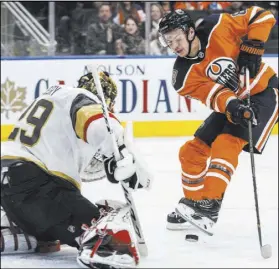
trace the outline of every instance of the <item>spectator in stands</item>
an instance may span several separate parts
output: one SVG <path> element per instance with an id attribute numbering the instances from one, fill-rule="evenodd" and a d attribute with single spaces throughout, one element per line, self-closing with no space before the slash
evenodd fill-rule
<path id="1" fill-rule="evenodd" d="M 241 1 L 234 1 L 236 2 L 231 2 L 231 5 L 225 8 L 224 11 L 231 14 L 238 12 L 247 8 L 248 6 L 248 5 Z"/>
<path id="2" fill-rule="evenodd" d="M 229 7 L 233 2 L 225 2 L 213 1 L 209 1 L 207 2 L 200 2 L 198 3 L 199 7 L 198 9 L 201 10 L 223 10 Z"/>
<path id="3" fill-rule="evenodd" d="M 133 3 L 130 1 L 124 1 L 118 3 L 117 13 L 113 20 L 115 24 L 123 25 L 125 22 L 126 18 L 131 17 L 132 17 L 140 23 L 138 24 L 140 24 L 145 21 L 146 14 L 144 12 L 140 5 Z"/>
<path id="4" fill-rule="evenodd" d="M 157 38 L 157 35 L 159 27 L 159 22 L 161 18 L 162 18 L 164 13 L 163 9 L 161 5 L 157 3 L 152 3 L 151 6 L 151 29 L 149 38 L 150 40 L 151 41 Z"/>
<path id="5" fill-rule="evenodd" d="M 87 35 L 86 40 L 86 54 L 95 54 L 102 55 L 107 54 L 112 55 L 116 54 L 115 46 L 115 42 L 122 36 L 123 30 L 120 26 L 112 22 L 112 16 L 110 6 L 108 3 L 103 2 L 99 7 L 98 18 L 98 22 L 93 23 L 89 26 Z"/>
<path id="6" fill-rule="evenodd" d="M 80 2 L 77 2 L 76 5 L 75 9 L 71 12 L 71 20 L 73 44 L 72 43 L 73 49 L 73 54 L 77 54 L 76 55 L 85 53 L 85 40 L 84 21 L 84 4 Z"/>
<path id="7" fill-rule="evenodd" d="M 56 39 L 57 43 L 56 50 L 57 54 L 71 54 L 72 50 L 71 52 L 72 39 L 70 25 L 70 17 L 68 16 L 64 16 L 60 19 L 56 32 Z"/>
<path id="8" fill-rule="evenodd" d="M 99 7 L 97 6 L 99 2 L 93 2 L 92 8 L 88 9 L 84 8 L 84 3 L 80 2 L 77 2 L 76 5 L 75 9 L 72 10 L 71 15 L 71 23 L 72 33 L 73 45 L 72 43 L 73 50 L 73 54 L 77 55 L 79 54 L 83 54 L 85 53 L 85 49 L 86 39 L 88 27 L 91 23 L 96 22 L 98 17 L 98 11 Z"/>
<path id="9" fill-rule="evenodd" d="M 160 2 L 161 5 L 163 9 L 164 13 L 164 14 L 169 13 L 172 11 L 172 6 L 170 2 L 168 1 L 164 2 Z"/>
<path id="10" fill-rule="evenodd" d="M 185 1 L 176 1 L 174 5 L 174 9 L 178 9 L 191 10 L 198 10 L 199 8 L 199 2 Z"/>
<path id="11" fill-rule="evenodd" d="M 125 31 L 121 39 L 116 42 L 116 46 L 117 54 L 120 55 L 136 55 L 145 54 L 145 41 L 144 39 L 140 34 L 138 21 L 131 16 L 127 18 L 126 18 L 124 23 L 124 27 Z"/>

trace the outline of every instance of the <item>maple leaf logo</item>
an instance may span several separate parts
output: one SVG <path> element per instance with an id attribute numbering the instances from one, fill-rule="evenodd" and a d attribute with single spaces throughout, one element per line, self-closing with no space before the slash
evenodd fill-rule
<path id="1" fill-rule="evenodd" d="M 1 113 L 6 113 L 6 118 L 9 119 L 9 114 L 11 111 L 14 112 L 22 111 L 28 105 L 24 102 L 26 95 L 26 87 L 19 87 L 15 88 L 15 83 L 11 81 L 7 78 L 5 82 L 1 85 Z"/>

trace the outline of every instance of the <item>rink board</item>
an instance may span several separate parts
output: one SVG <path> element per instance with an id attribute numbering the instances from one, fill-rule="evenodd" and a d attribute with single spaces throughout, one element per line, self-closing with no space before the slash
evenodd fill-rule
<path id="1" fill-rule="evenodd" d="M 157 121 L 141 122 L 133 122 L 134 130 L 134 137 L 162 137 L 185 136 L 189 136 L 193 135 L 196 130 L 203 121 L 195 121 Z M 5 125 L 1 127 L 1 141 L 5 141 L 10 133 L 14 125 Z M 272 130 L 271 134 L 278 135 L 278 124 L 276 124 Z M 122 125 L 125 126 L 125 122 L 122 122 Z"/>
<path id="2" fill-rule="evenodd" d="M 175 58 L 171 57 L 99 57 L 76 57 L 68 56 L 64 57 L 1 58 L 1 140 L 7 139 L 13 125 L 25 109 L 29 105 L 49 87 L 53 85 L 64 84 L 75 88 L 80 76 L 87 73 L 91 65 L 96 65 L 100 71 L 104 70 L 110 73 L 118 87 L 118 96 L 116 100 L 115 114 L 124 125 L 126 121 L 134 121 L 134 137 L 188 136 L 193 135 L 195 131 L 203 121 L 212 111 L 196 100 L 178 96 L 172 85 L 172 69 Z M 278 73 L 278 55 L 270 55 L 264 57 L 263 61 L 269 65 Z M 272 134 L 278 134 L 278 125 L 273 129 Z"/>

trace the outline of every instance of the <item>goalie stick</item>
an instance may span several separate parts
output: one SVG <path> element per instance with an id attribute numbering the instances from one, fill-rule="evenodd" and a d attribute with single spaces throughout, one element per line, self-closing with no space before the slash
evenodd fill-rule
<path id="1" fill-rule="evenodd" d="M 132 195 L 132 194 L 128 188 L 121 182 L 122 187 L 127 204 L 130 206 L 131 216 L 132 222 L 136 235 L 137 239 L 137 243 L 139 251 L 142 256 L 146 256 L 148 255 L 148 251 L 146 243 L 143 234 L 141 226 Z M 101 98 L 101 102 L 104 120 L 105 119 L 107 130 L 110 134 L 113 145 L 114 156 L 116 160 L 116 161 L 121 159 L 120 155 L 116 140 L 115 135 L 112 128 L 111 128 L 109 120 L 109 116 L 102 88 L 96 67 L 91 65 L 91 69 L 92 73 L 99 97 Z"/>

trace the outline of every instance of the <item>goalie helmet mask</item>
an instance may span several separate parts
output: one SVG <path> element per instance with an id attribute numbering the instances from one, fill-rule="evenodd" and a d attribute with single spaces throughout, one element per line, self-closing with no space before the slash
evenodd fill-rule
<path id="1" fill-rule="evenodd" d="M 165 37 L 165 34 L 171 31 L 176 29 L 180 29 L 185 33 L 187 40 L 189 43 L 189 50 L 188 55 L 184 56 L 186 57 L 190 54 L 191 50 L 192 41 L 194 40 L 195 36 L 194 36 L 192 40 L 188 40 L 188 33 L 190 28 L 193 28 L 195 31 L 195 25 L 189 14 L 185 11 L 181 9 L 178 9 L 173 12 L 166 14 L 161 20 L 159 24 L 159 40 L 161 44 L 164 48 L 168 46 L 167 41 Z"/>
<path id="2" fill-rule="evenodd" d="M 115 83 L 111 78 L 107 72 L 103 71 L 104 72 L 99 72 L 99 76 L 101 85 L 103 90 L 105 100 L 109 111 L 112 112 L 114 107 L 116 96 L 117 98 L 117 87 Z M 94 79 L 91 72 L 81 77 L 78 82 L 78 88 L 82 88 L 87 90 L 91 92 L 95 95 L 101 100 L 100 96 L 98 94 Z"/>

